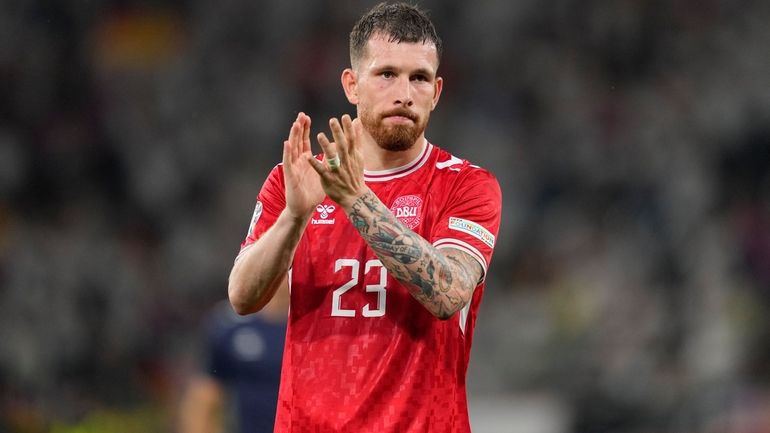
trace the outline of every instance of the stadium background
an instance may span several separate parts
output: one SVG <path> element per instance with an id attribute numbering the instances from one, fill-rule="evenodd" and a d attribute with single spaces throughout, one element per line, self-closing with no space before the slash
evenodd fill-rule
<path id="1" fill-rule="evenodd" d="M 748 433 L 770 431 L 770 337 L 767 314 L 770 289 L 770 2 L 758 0 L 600 0 L 438 1 L 423 1 L 445 41 L 445 92 L 427 133 L 432 141 L 497 173 L 504 192 L 504 220 L 477 329 L 469 377 L 472 419 L 477 432 L 583 433 L 594 432 Z M 180 388 L 193 366 L 198 325 L 203 312 L 226 294 L 226 276 L 250 219 L 255 195 L 266 173 L 281 157 L 281 143 L 298 109 L 308 112 L 320 126 L 331 116 L 351 111 L 339 87 L 338 74 L 347 63 L 347 35 L 354 20 L 373 2 L 343 1 L 166 0 L 56 1 L 1 0 L 0 5 L 0 432 L 170 432 Z"/>

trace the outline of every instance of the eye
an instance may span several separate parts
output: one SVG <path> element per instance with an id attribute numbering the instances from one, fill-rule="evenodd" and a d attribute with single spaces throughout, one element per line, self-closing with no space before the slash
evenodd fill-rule
<path id="1" fill-rule="evenodd" d="M 428 81 L 428 77 L 422 74 L 417 74 L 412 77 L 412 80 L 421 82 Z"/>
<path id="2" fill-rule="evenodd" d="M 389 79 L 394 77 L 395 75 L 393 72 L 389 71 L 385 71 L 381 73 L 381 76 L 386 79 Z"/>

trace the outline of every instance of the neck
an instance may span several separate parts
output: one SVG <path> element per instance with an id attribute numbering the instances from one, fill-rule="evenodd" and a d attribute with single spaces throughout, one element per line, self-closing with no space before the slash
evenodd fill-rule
<path id="1" fill-rule="evenodd" d="M 403 166 L 417 158 L 423 150 L 426 143 L 424 134 L 420 134 L 413 146 L 409 150 L 396 152 L 386 150 L 380 147 L 368 133 L 365 133 L 366 137 L 362 144 L 362 150 L 364 158 L 364 169 L 370 171 L 375 171 L 386 170 Z"/>

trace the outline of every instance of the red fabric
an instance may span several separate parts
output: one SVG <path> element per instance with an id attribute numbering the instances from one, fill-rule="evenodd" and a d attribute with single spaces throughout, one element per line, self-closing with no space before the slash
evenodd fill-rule
<path id="1" fill-rule="evenodd" d="M 393 278 L 387 274 L 375 255 L 352 226 L 341 208 L 327 197 L 317 209 L 298 246 L 290 273 L 291 303 L 275 432 L 360 432 L 397 433 L 424 432 L 439 433 L 469 432 L 465 381 L 475 320 L 484 290 L 483 282 L 476 288 L 471 302 L 465 310 L 444 321 L 435 318 Z M 486 272 L 500 222 L 501 194 L 497 180 L 488 172 L 427 143 L 425 151 L 413 162 L 399 169 L 382 172 L 365 172 L 367 185 L 403 223 L 439 248 L 458 248 L 475 256 Z M 273 169 L 258 196 L 263 210 L 241 247 L 246 248 L 271 226 L 284 206 L 283 169 L 281 164 Z"/>

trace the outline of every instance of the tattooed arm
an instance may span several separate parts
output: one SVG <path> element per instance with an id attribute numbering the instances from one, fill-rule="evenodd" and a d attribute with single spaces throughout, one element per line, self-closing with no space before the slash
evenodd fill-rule
<path id="1" fill-rule="evenodd" d="M 306 161 L 319 173 L 322 186 L 327 195 L 342 206 L 354 226 L 379 258 L 390 274 L 406 286 L 414 298 L 420 302 L 435 316 L 441 319 L 447 319 L 466 305 L 470 300 L 483 272 L 481 265 L 469 255 L 457 249 L 437 249 L 427 241 L 400 223 L 390 211 L 365 184 L 363 173 L 363 160 L 359 139 L 365 135 L 359 119 L 352 120 L 349 115 L 343 115 L 340 122 L 337 118 L 330 119 L 330 127 L 335 141 L 331 143 L 323 132 L 317 136 L 327 161 L 323 163 L 309 156 Z M 327 164 L 329 159 L 338 161 L 333 167 Z"/>
<path id="2" fill-rule="evenodd" d="M 435 316 L 441 319 L 447 319 L 470 302 L 474 290 L 482 276 L 482 267 L 476 260 L 466 253 L 456 249 L 437 249 L 426 240 L 403 225 L 369 189 L 345 210 L 351 222 L 391 274 L 408 288 L 413 297 L 421 303 Z"/>

